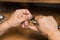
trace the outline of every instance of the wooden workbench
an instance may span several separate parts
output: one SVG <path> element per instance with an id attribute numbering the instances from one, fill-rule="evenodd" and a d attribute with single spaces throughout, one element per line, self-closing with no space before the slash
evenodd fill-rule
<path id="1" fill-rule="evenodd" d="M 60 0 L 0 0 L 0 2 L 5 2 L 3 1 L 8 2 L 27 2 L 38 3 L 60 3 Z"/>

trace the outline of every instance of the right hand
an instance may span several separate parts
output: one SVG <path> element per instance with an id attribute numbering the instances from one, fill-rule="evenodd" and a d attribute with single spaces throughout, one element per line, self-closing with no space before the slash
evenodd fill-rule
<path id="1" fill-rule="evenodd" d="M 37 21 L 38 25 L 38 27 L 34 26 L 28 25 L 28 22 L 24 21 L 26 22 L 21 26 L 27 28 L 28 28 L 34 31 L 42 32 L 43 35 L 51 35 L 58 32 L 58 27 L 57 29 L 58 25 L 57 22 L 55 20 L 52 16 L 36 16 L 35 19 Z"/>
<path id="2" fill-rule="evenodd" d="M 59 30 L 58 29 L 58 25 L 54 18 L 51 16 L 38 16 L 34 19 L 38 22 L 38 26 L 39 32 L 40 30 L 43 34 L 50 35 L 51 35 L 58 32 Z"/>

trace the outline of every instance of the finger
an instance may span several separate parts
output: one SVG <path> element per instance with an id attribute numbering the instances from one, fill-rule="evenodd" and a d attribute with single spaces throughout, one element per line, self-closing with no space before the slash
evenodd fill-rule
<path id="1" fill-rule="evenodd" d="M 38 20 L 37 21 L 39 25 L 38 26 L 39 30 L 44 30 L 46 27 L 47 31 L 50 27 L 51 29 L 51 26 L 53 26 L 49 21 L 47 17 L 45 16 L 39 16 Z"/>
<path id="2" fill-rule="evenodd" d="M 27 15 L 26 16 L 30 19 L 32 18 L 31 12 L 27 9 L 24 9 L 25 12 L 23 13 Z"/>
<path id="3" fill-rule="evenodd" d="M 25 28 L 25 26 L 23 22 L 21 25 L 22 28 Z"/>
<path id="4" fill-rule="evenodd" d="M 35 19 L 37 21 L 41 18 L 45 17 L 42 15 L 38 16 L 36 16 Z"/>
<path id="5" fill-rule="evenodd" d="M 50 21 L 52 24 L 53 26 L 54 24 L 57 28 L 58 25 L 55 19 L 51 16 L 47 16 L 47 17 Z"/>
<path id="6" fill-rule="evenodd" d="M 38 31 L 38 30 L 36 26 L 27 26 L 27 28 L 31 30 L 39 32 Z"/>
<path id="7" fill-rule="evenodd" d="M 38 31 L 36 26 L 32 25 L 34 26 L 29 25 L 27 21 L 25 21 L 23 25 L 25 27 L 23 28 L 29 29 L 34 31 Z"/>
<path id="8" fill-rule="evenodd" d="M 36 22 L 39 18 L 39 16 L 36 16 L 35 18 Z"/>
<path id="9" fill-rule="evenodd" d="M 24 14 L 28 14 L 27 11 L 27 9 L 18 9 L 13 13 L 22 14 L 20 13 Z"/>
<path id="10" fill-rule="evenodd" d="M 56 29 L 54 26 L 54 24 L 51 24 L 54 22 L 50 23 L 52 22 L 46 17 L 41 18 L 39 20 L 39 24 L 41 25 L 39 25 L 41 29 L 41 26 L 43 26 L 43 30 L 45 27 L 48 31 L 51 27 L 52 29 L 51 30 L 55 28 Z M 51 18 L 51 20 L 52 20 L 52 19 Z"/>
<path id="11" fill-rule="evenodd" d="M 19 18 L 25 19 L 23 20 L 31 19 L 32 17 L 31 13 L 26 9 L 19 9 L 15 11 L 14 14 L 17 15 L 18 18 L 21 19 Z M 28 19 L 26 19 L 26 18 L 27 18 Z"/>
<path id="12" fill-rule="evenodd" d="M 22 22 L 30 19 L 25 15 L 23 17 L 22 16 L 20 20 L 22 21 Z"/>
<path id="13" fill-rule="evenodd" d="M 31 14 L 29 10 L 27 9 L 19 9 L 14 12 L 16 13 L 20 13 L 18 14 L 22 13 L 26 15 L 30 15 L 31 17 Z"/>
<path id="14" fill-rule="evenodd" d="M 38 23 L 39 25 L 42 21 L 46 21 L 43 19 L 46 19 L 46 16 L 41 16 L 43 15 L 39 16 L 36 16 L 35 19 Z"/>
<path id="15" fill-rule="evenodd" d="M 26 10 L 25 14 L 28 14 L 25 16 L 27 16 L 29 20 L 30 18 L 31 20 L 32 16 L 29 10 Z"/>

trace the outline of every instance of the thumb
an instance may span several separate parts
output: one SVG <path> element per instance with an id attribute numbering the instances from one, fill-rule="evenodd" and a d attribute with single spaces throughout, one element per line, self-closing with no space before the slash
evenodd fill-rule
<path id="1" fill-rule="evenodd" d="M 29 25 L 28 21 L 26 21 L 22 24 L 22 28 L 31 29 L 29 30 L 37 31 L 38 33 L 38 31 L 37 27 L 33 25 Z"/>

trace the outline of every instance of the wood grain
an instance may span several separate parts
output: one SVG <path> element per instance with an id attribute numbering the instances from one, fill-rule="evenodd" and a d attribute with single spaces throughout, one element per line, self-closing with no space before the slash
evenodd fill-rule
<path id="1" fill-rule="evenodd" d="M 5 2 L 3 1 L 8 2 L 27 2 L 38 3 L 60 3 L 60 0 L 0 0 L 0 1 Z"/>

